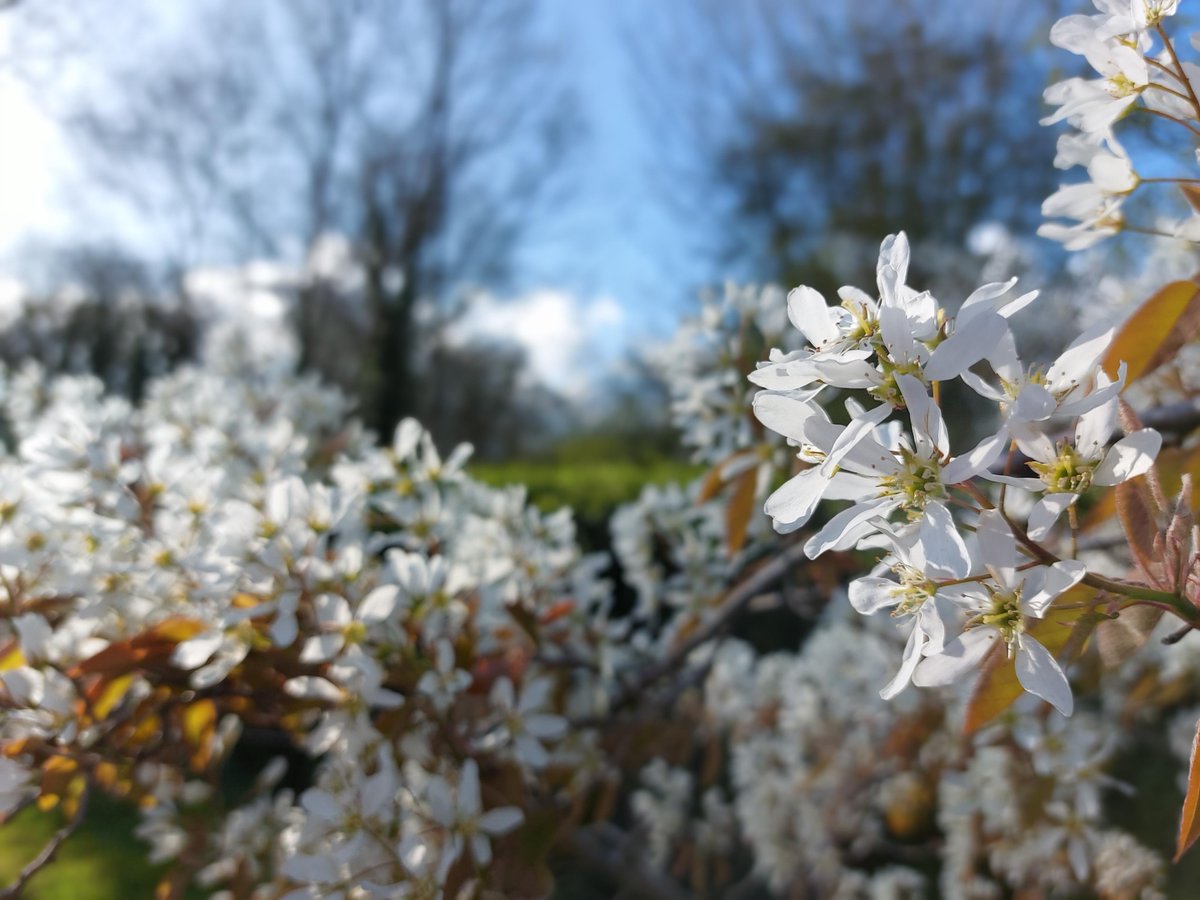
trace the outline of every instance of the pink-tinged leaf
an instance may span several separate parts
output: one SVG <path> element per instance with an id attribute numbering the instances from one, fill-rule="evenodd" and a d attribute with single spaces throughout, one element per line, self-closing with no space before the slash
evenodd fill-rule
<path id="1" fill-rule="evenodd" d="M 1117 619 L 1107 619 L 1099 623 L 1096 636 L 1097 644 L 1102 665 L 1108 669 L 1117 667 L 1139 650 L 1145 643 L 1164 614 L 1163 609 L 1140 605 L 1122 610 Z"/>
<path id="2" fill-rule="evenodd" d="M 1192 479 L 1190 475 L 1184 474 L 1181 489 L 1173 516 L 1165 532 L 1163 559 L 1167 570 L 1165 574 L 1173 579 L 1172 589 L 1178 593 L 1184 592 L 1187 575 L 1187 564 L 1191 549 L 1191 536 L 1194 523 L 1192 512 Z"/>
<path id="3" fill-rule="evenodd" d="M 1150 493 L 1144 484 L 1129 481 L 1117 485 L 1114 490 L 1116 510 L 1129 546 L 1143 572 L 1149 573 L 1158 557 L 1153 543 L 1158 530 Z"/>
<path id="4" fill-rule="evenodd" d="M 1145 477 L 1158 512 L 1164 512 L 1169 506 L 1159 473 L 1157 465 L 1153 465 L 1147 472 Z M 1131 434 L 1145 428 L 1144 424 L 1136 412 L 1124 399 L 1119 398 L 1119 419 L 1121 427 L 1125 434 Z"/>

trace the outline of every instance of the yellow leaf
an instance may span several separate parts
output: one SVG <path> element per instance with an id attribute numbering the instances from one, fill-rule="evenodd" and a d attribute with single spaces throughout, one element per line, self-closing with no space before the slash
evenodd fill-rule
<path id="1" fill-rule="evenodd" d="M 38 809 L 43 812 L 48 812 L 54 809 L 60 801 L 59 795 L 52 793 L 42 793 L 37 799 L 36 804 Z"/>
<path id="2" fill-rule="evenodd" d="M 97 784 L 102 788 L 106 790 L 114 789 L 118 781 L 120 773 L 118 767 L 113 763 L 109 761 L 101 761 L 94 766 L 93 773 Z"/>
<path id="3" fill-rule="evenodd" d="M 108 681 L 101 682 L 98 693 L 92 704 L 92 710 L 97 720 L 106 719 L 111 712 L 121 701 L 132 685 L 134 678 L 132 674 L 127 674 Z"/>
<path id="4" fill-rule="evenodd" d="M 1200 332 L 1200 285 L 1189 280 L 1169 283 L 1143 303 L 1118 331 L 1102 362 L 1103 367 L 1110 377 L 1116 377 L 1120 361 L 1128 364 L 1127 383 L 1131 383 L 1171 360 L 1183 346 Z"/>
<path id="5" fill-rule="evenodd" d="M 79 796 L 73 793 L 72 783 L 76 777 L 83 777 L 78 773 L 79 765 L 78 761 L 68 756 L 56 755 L 49 758 L 43 765 L 42 772 L 41 792 L 36 804 L 41 811 L 48 811 L 55 808 L 65 796 Z"/>
<path id="6" fill-rule="evenodd" d="M 203 770 L 212 759 L 213 739 L 216 730 L 217 710 L 216 703 L 210 699 L 203 699 L 190 704 L 182 710 L 181 721 L 181 728 L 184 739 L 192 749 L 191 764 L 197 770 Z"/>
<path id="7" fill-rule="evenodd" d="M 1078 585 L 1059 597 L 1043 619 L 1028 619 L 1027 633 L 1038 641 L 1064 664 L 1072 662 L 1082 651 L 1090 631 L 1094 628 L 1097 618 L 1090 614 L 1086 604 L 1097 595 L 1094 588 Z M 974 733 L 1006 711 L 1024 691 L 1016 675 L 1014 662 L 1004 655 L 1001 641 L 985 661 L 982 673 L 971 694 L 966 712 L 964 731 L 967 735 Z"/>
<path id="8" fill-rule="evenodd" d="M 148 742 L 159 735 L 162 729 L 162 719 L 156 714 L 152 713 L 143 717 L 137 722 L 130 735 L 131 741 L 136 744 L 143 744 Z"/>
<path id="9" fill-rule="evenodd" d="M 64 775 L 68 775 L 76 771 L 80 764 L 74 759 L 70 757 L 61 755 L 57 755 L 49 758 L 45 763 L 43 767 L 43 774 L 55 776 Z"/>
<path id="10" fill-rule="evenodd" d="M 75 817 L 87 788 L 88 782 L 87 777 L 81 773 L 71 778 L 64 793 L 62 804 L 64 814 L 71 818 Z"/>
<path id="11" fill-rule="evenodd" d="M 1198 759 L 1200 748 L 1200 722 L 1198 722 L 1191 749 L 1186 793 L 1182 811 L 1176 851 L 1173 861 L 1177 862 L 1196 841 L 1200 834 L 1200 763 Z"/>
<path id="12" fill-rule="evenodd" d="M 14 640 L 6 647 L 0 651 L 0 672 L 24 666 L 27 664 L 18 642 Z"/>
<path id="13" fill-rule="evenodd" d="M 180 617 L 175 617 L 163 621 L 155 625 L 148 631 L 146 637 L 178 643 L 191 639 L 203 631 L 207 626 L 202 621 Z"/>

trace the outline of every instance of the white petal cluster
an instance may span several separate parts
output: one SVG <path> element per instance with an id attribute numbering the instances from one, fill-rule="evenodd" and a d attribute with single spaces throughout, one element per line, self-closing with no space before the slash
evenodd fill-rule
<path id="1" fill-rule="evenodd" d="M 1200 120 L 1200 104 L 1196 100 L 1195 83 L 1200 67 L 1179 58 L 1179 49 L 1164 29 L 1164 22 L 1177 12 L 1178 0 L 1094 0 L 1097 13 L 1089 15 L 1068 15 L 1051 28 L 1050 42 L 1085 59 L 1096 77 L 1071 77 L 1048 87 L 1044 99 L 1056 109 L 1041 124 L 1068 123 L 1074 130 L 1061 134 L 1054 166 L 1063 169 L 1084 168 L 1089 180 L 1064 185 L 1044 202 L 1042 212 L 1050 221 L 1041 226 L 1038 234 L 1062 242 L 1068 250 L 1082 250 L 1127 227 L 1123 208 L 1128 197 L 1143 183 L 1129 156 L 1113 133 L 1120 120 L 1137 110 L 1195 133 L 1196 122 Z M 1200 234 L 1200 217 L 1158 225 L 1154 230 L 1192 241 Z M 1190 181 L 1190 172 L 1158 181 Z"/>
<path id="2" fill-rule="evenodd" d="M 900 670 L 882 691 L 889 698 L 909 684 L 951 684 L 978 667 L 998 641 L 1013 659 L 1022 685 L 1069 715 L 1073 705 L 1068 681 L 1051 654 L 1026 631 L 1031 621 L 1044 617 L 1052 601 L 1083 578 L 1086 568 L 1074 559 L 1052 563 L 1019 553 L 1008 513 L 994 507 L 975 482 L 982 479 L 1041 494 L 1021 534 L 1033 542 L 1049 538 L 1058 519 L 1093 485 L 1114 485 L 1147 472 L 1159 449 L 1162 438 L 1150 428 L 1128 435 L 1109 447 L 1123 375 L 1112 380 L 1096 365 L 1112 341 L 1113 329 L 1104 325 L 1085 332 L 1045 371 L 1026 367 L 1018 357 L 1008 319 L 1034 301 L 1036 293 L 1010 297 L 1016 280 L 983 286 L 966 298 L 953 318 L 930 295 L 907 286 L 908 248 L 903 233 L 884 240 L 879 256 L 878 300 L 855 288 L 841 289 L 842 305 L 832 308 L 813 290 L 800 287 L 789 296 L 789 314 L 809 344 L 789 353 L 776 353 L 749 377 L 765 389 L 753 399 L 757 419 L 794 445 L 803 468 L 766 499 L 765 510 L 781 533 L 805 527 L 824 498 L 852 501 L 809 537 L 804 548 L 811 558 L 832 550 L 885 548 L 879 571 L 850 585 L 850 603 L 864 615 L 890 607 L 893 617 L 912 620 Z M 999 428 L 965 453 L 953 454 L 937 395 L 957 377 L 995 405 Z M 1008 448 L 1024 450 L 1038 478 L 1012 477 L 990 471 Z M 848 425 L 835 424 L 819 402 L 831 392 L 864 391 L 872 409 L 852 397 L 843 401 Z M 1075 420 L 1071 436 L 1055 440 L 1049 436 L 1065 420 Z M 962 522 L 952 511 L 952 500 L 976 511 Z M 992 370 L 997 386 L 975 372 L 983 365 Z"/>
<path id="3" fill-rule="evenodd" d="M 300 896 L 352 893 L 368 882 L 387 895 L 461 882 L 491 860 L 492 842 L 520 825 L 525 787 L 544 770 L 591 747 L 587 730 L 568 733 L 565 715 L 594 715 L 613 688 L 602 664 L 609 638 L 603 608 L 609 597 L 596 561 L 580 556 L 569 514 L 542 515 L 526 505 L 523 490 L 483 488 L 463 473 L 469 447 L 443 458 L 416 422 L 402 422 L 390 447 L 379 448 L 351 421 L 342 397 L 316 384 L 220 359 L 160 379 L 139 407 L 107 397 L 92 378 L 44 379 L 33 369 L 5 376 L 4 413 L 15 442 L 0 457 L 0 652 L 0 745 L 0 807 L 8 811 L 39 795 L 38 771 L 53 761 L 67 773 L 100 757 L 116 761 L 107 778 L 154 799 L 143 830 L 158 859 L 179 858 L 184 845 L 208 884 L 276 884 Z M 200 844 L 183 796 L 189 782 L 173 773 L 223 759 L 245 724 L 280 723 L 320 761 L 313 786 L 292 803 L 281 794 L 253 801 Z M 193 760 L 123 768 L 162 728 L 188 746 Z M 554 664 L 556 657 L 585 662 L 577 671 Z"/>

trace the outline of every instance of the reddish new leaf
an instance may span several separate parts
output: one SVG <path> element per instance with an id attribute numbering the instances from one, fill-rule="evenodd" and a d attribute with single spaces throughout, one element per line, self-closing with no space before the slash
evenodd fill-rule
<path id="1" fill-rule="evenodd" d="M 1127 481 L 1117 485 L 1114 490 L 1116 509 L 1130 549 L 1144 572 L 1151 572 L 1158 555 L 1155 550 L 1155 537 L 1159 532 L 1147 486 L 1136 482 L 1140 480 Z"/>

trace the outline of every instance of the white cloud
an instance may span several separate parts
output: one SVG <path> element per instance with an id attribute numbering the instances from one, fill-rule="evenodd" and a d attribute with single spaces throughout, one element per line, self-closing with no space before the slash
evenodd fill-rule
<path id="1" fill-rule="evenodd" d="M 451 329 L 451 338 L 460 341 L 477 339 L 514 343 L 526 352 L 531 373 L 536 379 L 575 400 L 583 399 L 614 362 L 625 339 L 626 313 L 612 297 L 601 297 L 585 300 L 565 292 L 545 289 L 532 292 L 520 298 L 505 300 L 484 293 L 476 297 L 465 314 Z"/>
<path id="2" fill-rule="evenodd" d="M 288 297 L 298 278 L 295 271 L 281 264 L 259 261 L 240 267 L 215 267 L 199 268 L 188 272 L 185 279 L 188 293 L 196 305 L 196 310 L 222 337 L 231 330 L 237 330 L 255 356 L 287 360 L 295 353 L 294 340 L 287 321 Z"/>
<path id="3" fill-rule="evenodd" d="M 13 77 L 0 71 L 0 195 L 0 249 L 29 234 L 53 228 L 57 223 L 55 202 L 53 196 L 55 177 L 54 167 L 62 160 L 61 138 L 55 125 L 32 104 L 27 93 Z M 0 31 L 0 60 L 4 56 L 5 36 Z"/>

